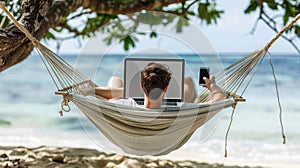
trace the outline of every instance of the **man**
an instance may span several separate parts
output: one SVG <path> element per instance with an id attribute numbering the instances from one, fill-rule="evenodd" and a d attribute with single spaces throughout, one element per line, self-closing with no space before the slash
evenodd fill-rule
<path id="1" fill-rule="evenodd" d="M 167 91 L 169 83 L 171 79 L 171 73 L 168 67 L 164 65 L 156 63 L 149 63 L 141 72 L 141 88 L 144 93 L 144 107 L 152 109 L 159 108 L 161 107 L 164 95 Z M 107 84 L 108 88 L 99 87 L 93 89 L 94 94 L 110 99 L 111 102 L 121 104 L 138 107 L 140 107 L 132 98 L 126 99 L 120 99 L 120 91 L 123 86 L 123 81 L 118 77 L 111 77 Z M 210 79 L 204 78 L 206 84 L 206 88 L 211 91 L 211 101 L 215 101 L 222 100 L 226 98 L 226 96 L 221 88 L 216 85 L 214 76 L 210 76 Z M 184 82 L 184 93 L 186 97 L 184 101 L 188 103 L 192 103 L 196 97 L 196 91 L 195 86 L 191 78 L 187 77 Z M 92 90 L 86 91 L 85 90 L 85 94 L 89 93 L 90 95 L 91 91 Z M 109 94 L 106 92 L 109 91 Z"/>
<path id="2" fill-rule="evenodd" d="M 171 73 L 168 67 L 164 65 L 156 63 L 149 63 L 141 72 L 141 89 L 143 90 L 144 94 L 144 107 L 147 108 L 160 108 L 163 100 L 164 95 L 167 91 L 169 83 L 171 79 Z"/>

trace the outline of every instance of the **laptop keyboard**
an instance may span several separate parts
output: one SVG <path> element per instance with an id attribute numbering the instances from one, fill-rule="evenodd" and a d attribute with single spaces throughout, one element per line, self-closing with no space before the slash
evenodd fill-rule
<path id="1" fill-rule="evenodd" d="M 137 101 L 135 102 L 139 105 L 144 105 L 144 102 L 142 101 Z"/>
<path id="2" fill-rule="evenodd" d="M 177 106 L 177 102 L 167 102 L 166 105 L 171 106 Z"/>
<path id="3" fill-rule="evenodd" d="M 177 102 L 164 102 L 163 105 L 168 106 L 177 106 Z M 137 101 L 135 102 L 139 105 L 144 105 L 144 102 L 142 101 Z"/>

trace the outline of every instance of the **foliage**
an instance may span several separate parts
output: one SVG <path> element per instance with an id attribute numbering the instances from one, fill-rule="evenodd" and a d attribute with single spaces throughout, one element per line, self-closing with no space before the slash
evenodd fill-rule
<path id="1" fill-rule="evenodd" d="M 270 0 L 250 0 L 249 6 L 243 11 L 247 14 L 254 12 L 256 12 L 256 10 L 259 10 L 259 16 L 257 21 L 261 20 L 274 31 L 277 33 L 280 29 L 280 26 L 278 29 L 278 24 L 282 23 L 282 26 L 287 24 L 289 20 L 293 19 L 296 15 L 300 13 L 300 1 L 298 0 L 284 0 L 280 1 Z M 293 39 L 300 38 L 300 25 L 296 23 L 285 33 L 290 35 L 291 36 L 283 35 L 282 37 L 292 44 L 296 50 L 300 53 L 298 46 L 293 43 Z M 270 16 L 273 15 L 272 17 Z"/>
<path id="2" fill-rule="evenodd" d="M 198 14 L 199 18 L 206 21 L 208 23 L 206 24 L 211 24 L 212 22 L 217 23 L 217 19 L 219 19 L 224 12 L 223 10 L 217 10 L 216 8 L 217 4 L 215 2 L 211 3 L 207 1 L 204 3 L 199 3 L 198 8 Z"/>
<path id="3" fill-rule="evenodd" d="M 68 34 L 73 38 L 89 38 L 95 35 L 96 32 L 101 31 L 107 34 L 107 36 L 104 40 L 107 44 L 111 44 L 114 41 L 118 41 L 123 44 L 125 50 L 128 50 L 136 45 L 138 38 L 136 35 L 146 35 L 153 39 L 159 35 L 155 31 L 155 26 L 160 25 L 175 25 L 175 30 L 179 33 L 184 31 L 184 27 L 189 26 L 189 20 L 192 18 L 197 18 L 200 22 L 208 25 L 217 24 L 219 19 L 221 19 L 224 10 L 219 8 L 216 0 L 187 0 L 182 3 L 174 4 L 156 9 L 156 11 L 163 12 L 165 15 L 156 16 L 144 11 L 127 16 L 123 15 L 113 15 L 97 13 L 92 12 L 90 9 L 80 8 L 79 9 L 62 20 L 58 26 L 51 29 L 45 37 L 45 39 L 57 39 L 62 40 L 61 37 L 62 32 L 69 32 Z M 300 5 L 299 0 L 284 0 L 280 1 L 272 0 L 249 0 L 249 4 L 244 11 L 245 14 L 255 13 L 258 12 L 259 14 L 258 20 L 263 20 L 273 31 L 278 31 L 277 27 L 279 23 L 286 24 L 289 20 L 297 15 L 300 11 Z M 22 0 L 3 0 L 1 1 L 16 18 L 20 18 L 20 11 Z M 287 33 L 300 39 L 300 24 L 295 24 Z M 0 12 L 0 27 L 5 27 L 10 24 L 9 20 Z M 150 26 L 151 32 L 141 32 L 138 29 L 141 24 Z M 111 0 L 116 2 L 123 1 L 129 3 L 134 1 L 132 0 Z M 132 23 L 124 25 L 124 20 Z M 180 17 L 173 17 L 175 16 L 182 16 Z"/>

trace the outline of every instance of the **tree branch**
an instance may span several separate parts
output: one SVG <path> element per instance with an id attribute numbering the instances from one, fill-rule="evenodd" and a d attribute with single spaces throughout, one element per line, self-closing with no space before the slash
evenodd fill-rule
<path id="1" fill-rule="evenodd" d="M 278 33 L 277 24 L 276 20 L 274 18 L 276 17 L 271 17 L 265 12 L 263 4 L 261 0 L 256 0 L 260 8 L 259 15 L 259 16 L 256 21 L 250 33 L 250 34 L 254 34 L 255 31 L 259 21 L 261 20 L 272 30 L 276 33 Z M 300 50 L 297 45 L 293 42 L 293 38 L 292 37 L 290 38 L 284 35 L 281 35 L 281 37 L 291 44 L 300 55 Z"/>
<path id="2" fill-rule="evenodd" d="M 300 54 L 300 50 L 297 45 L 293 42 L 293 40 L 284 35 L 281 35 L 282 38 L 286 40 L 294 47 L 296 51 Z M 277 28 L 272 26 L 267 20 L 262 17 L 261 20 L 269 27 L 276 33 L 278 33 L 278 32 Z"/>
<path id="3" fill-rule="evenodd" d="M 193 2 L 188 5 L 185 9 L 187 11 L 196 3 L 201 1 L 197 0 L 194 0 Z"/>
<path id="4" fill-rule="evenodd" d="M 1 52 L 0 55 L 0 72 L 7 68 L 20 62 L 26 58 L 29 55 L 33 48 L 32 44 L 28 40 L 22 32 L 13 25 L 11 25 L 4 28 L 0 29 L 0 37 L 1 35 L 0 42 L 1 46 L 0 47 Z M 35 20 L 42 22 L 42 19 L 46 14 L 53 0 L 45 0 L 41 1 L 37 0 L 24 0 L 22 7 L 20 11 L 22 16 L 20 20 L 23 25 L 29 32 L 33 34 L 35 30 L 39 29 L 40 25 Z"/>
<path id="5" fill-rule="evenodd" d="M 184 2 L 186 0 L 137 0 L 129 2 L 124 2 L 120 1 L 116 2 L 114 1 L 100 0 L 90 0 L 88 1 L 84 1 L 83 6 L 87 8 L 89 8 L 93 11 L 99 13 L 115 15 L 118 14 L 129 14 L 140 11 L 145 10 L 154 10 L 160 7 L 166 6 L 172 4 Z"/>
<path id="6" fill-rule="evenodd" d="M 83 11 L 67 19 L 70 20 L 80 17 L 84 15 L 93 13 L 93 12 L 89 10 L 90 11 Z"/>
<path id="7" fill-rule="evenodd" d="M 20 18 L 19 20 L 24 26 L 35 38 L 39 40 L 45 37 L 50 28 L 54 28 L 60 25 L 61 20 L 67 17 L 71 13 L 75 11 L 80 7 L 89 8 L 92 12 L 115 15 L 120 14 L 129 14 L 143 10 L 152 10 L 173 4 L 185 2 L 187 0 L 142 0 L 128 1 L 96 0 L 27 0 L 23 0 L 20 11 Z M 13 25 L 10 25 L 4 28 L 0 28 L 0 72 L 24 60 L 31 53 L 33 46 L 29 40 Z"/>

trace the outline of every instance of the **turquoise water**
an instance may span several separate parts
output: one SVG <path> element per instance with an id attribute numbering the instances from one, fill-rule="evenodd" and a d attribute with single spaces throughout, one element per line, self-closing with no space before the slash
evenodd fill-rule
<path id="1" fill-rule="evenodd" d="M 248 102 L 238 104 L 229 136 L 229 155 L 231 159 L 235 159 L 253 162 L 279 160 L 288 163 L 299 163 L 300 155 L 300 108 L 298 99 L 300 82 L 300 59 L 296 55 L 274 54 L 272 58 L 277 77 L 283 111 L 283 122 L 287 139 L 287 144 L 282 146 L 281 132 L 279 120 L 279 112 L 272 73 L 267 56 L 248 89 L 244 95 Z M 61 97 L 54 95 L 55 87 L 41 61 L 37 56 L 33 55 L 23 62 L 5 71 L 0 74 L 0 145 L 25 145 L 29 146 L 44 145 L 75 146 L 97 148 L 106 148 L 101 145 L 102 140 L 92 136 L 98 133 L 89 121 L 72 105 L 72 112 L 64 114 L 64 118 L 58 115 Z M 227 109 L 222 112 L 207 126 L 195 133 L 191 140 L 179 150 L 174 153 L 179 155 L 184 152 L 196 154 L 198 158 L 218 159 L 223 157 L 224 140 L 232 109 Z M 124 56 L 118 55 L 112 55 L 102 58 L 95 56 L 78 57 L 64 54 L 63 58 L 95 81 L 102 87 L 111 75 L 117 75 L 123 77 L 123 63 Z M 187 61 L 186 75 L 192 76 L 197 83 L 199 67 L 209 65 L 213 73 L 227 66 L 236 61 L 247 54 L 221 54 L 219 58 L 202 54 L 201 59 L 195 55 L 179 55 Z M 197 87 L 199 93 L 204 88 Z M 210 56 L 214 62 L 207 61 Z"/>

